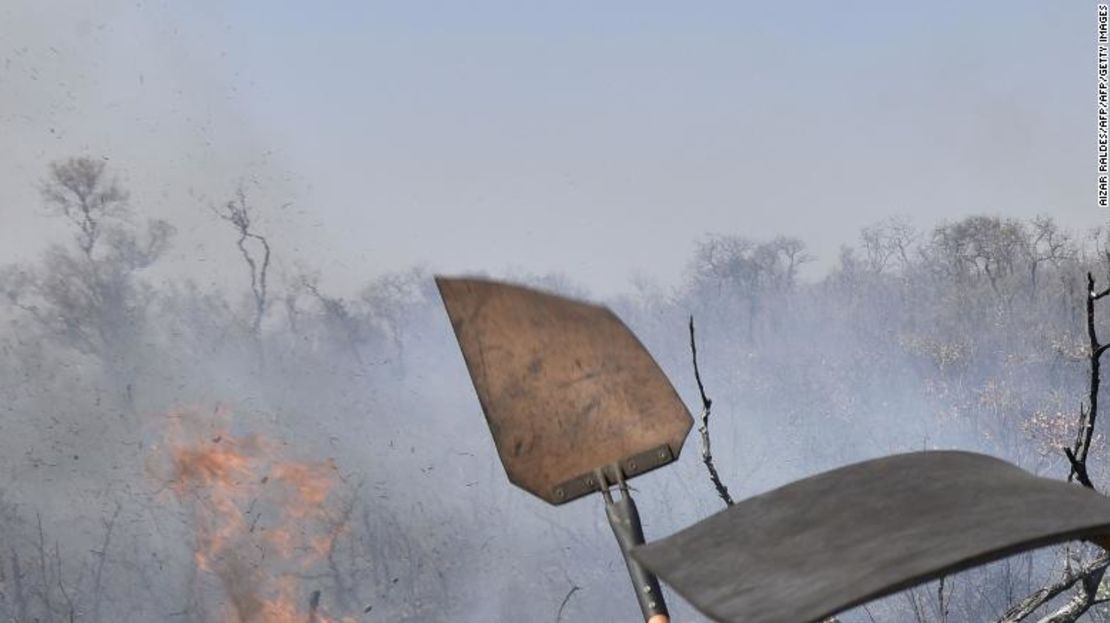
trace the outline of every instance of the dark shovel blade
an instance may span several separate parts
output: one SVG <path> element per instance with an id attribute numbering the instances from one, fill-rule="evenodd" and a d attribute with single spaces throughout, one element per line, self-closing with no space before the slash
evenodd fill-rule
<path id="1" fill-rule="evenodd" d="M 808 478 L 741 502 L 668 538 L 632 549 L 634 557 L 710 618 L 724 622 L 772 623 L 817 621 L 857 605 L 944 575 L 1027 550 L 1067 540 L 1101 538 L 1110 533 L 1110 499 L 1077 485 L 1036 477 L 1004 461 L 973 453 L 943 451 L 897 455 L 848 466 Z"/>
<path id="2" fill-rule="evenodd" d="M 437 277 L 436 281 L 503 464 L 511 482 L 555 505 L 598 490 L 593 480 L 594 469 L 606 469 L 613 480 L 612 465 L 619 464 L 625 477 L 631 477 L 674 461 L 693 423 L 690 415 L 661 369 L 631 331 L 609 309 L 522 287 L 484 280 Z"/>

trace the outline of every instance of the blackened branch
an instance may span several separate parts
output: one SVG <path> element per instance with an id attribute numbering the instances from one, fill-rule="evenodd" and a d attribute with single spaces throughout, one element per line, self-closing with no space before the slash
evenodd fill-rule
<path id="1" fill-rule="evenodd" d="M 690 342 L 693 366 L 696 382 L 703 405 L 703 419 L 707 420 L 712 404 L 712 400 L 706 396 L 697 361 L 697 352 L 695 338 L 694 316 L 690 316 L 689 322 Z"/>
<path id="2" fill-rule="evenodd" d="M 1102 541 L 1095 541 L 1105 550 L 1100 556 L 1077 573 L 1073 573 L 1069 568 L 1057 582 L 1043 587 L 1012 606 L 997 623 L 1016 623 L 1031 615 L 1053 598 L 1080 583 L 1080 590 L 1061 608 L 1041 619 L 1041 623 L 1070 623 L 1079 618 L 1098 602 L 1098 590 L 1110 562 L 1110 550 Z M 1086 317 L 1089 345 L 1089 392 L 1087 405 L 1080 405 L 1079 426 L 1073 447 L 1064 447 L 1063 451 L 1070 465 L 1068 482 L 1075 480 L 1085 487 L 1095 490 L 1089 474 L 1087 462 L 1098 412 L 1098 399 L 1100 383 L 1100 358 L 1110 345 L 1100 345 L 1096 331 L 1094 302 L 1110 294 L 1110 288 L 1096 293 L 1093 274 L 1087 272 Z"/>
<path id="3" fill-rule="evenodd" d="M 706 396 L 698 365 L 694 321 L 692 315 L 689 321 L 690 344 L 695 377 L 702 402 L 701 423 L 698 429 L 701 437 L 702 447 L 702 459 L 708 471 L 712 482 L 718 494 L 727 506 L 732 506 L 734 502 L 727 488 L 723 483 L 713 461 L 709 431 L 709 420 L 711 413 L 712 400 Z"/>
<path id="4" fill-rule="evenodd" d="M 1110 556 L 1104 553 L 1088 565 L 1075 572 L 1066 572 L 1056 581 L 1041 588 L 1015 604 L 996 623 L 1016 623 L 1023 620 L 1035 612 L 1051 600 L 1073 587 L 1076 583 L 1095 576 L 1101 577 L 1110 561 Z"/>
<path id="5" fill-rule="evenodd" d="M 571 598 L 576 592 L 580 590 L 579 586 L 572 584 L 572 585 L 568 592 L 562 601 L 558 610 L 556 619 L 556 623 L 561 623 L 564 611 Z"/>
<path id="6" fill-rule="evenodd" d="M 1096 331 L 1094 302 L 1110 292 L 1110 288 L 1100 293 L 1095 293 L 1095 283 L 1093 275 L 1088 272 L 1087 277 L 1086 317 L 1089 342 L 1089 368 L 1090 372 L 1088 404 L 1086 409 L 1081 409 L 1081 418 L 1079 431 L 1073 448 L 1064 450 L 1071 466 L 1068 481 L 1076 479 L 1084 486 L 1094 489 L 1088 474 L 1087 460 L 1091 445 L 1097 416 L 1100 381 L 1100 359 L 1109 345 L 1100 345 Z"/>
<path id="7" fill-rule="evenodd" d="M 1080 484 L 1088 488 L 1095 489 L 1089 477 L 1085 463 L 1079 462 L 1072 449 L 1064 446 L 1063 450 L 1071 466 L 1072 472 Z"/>

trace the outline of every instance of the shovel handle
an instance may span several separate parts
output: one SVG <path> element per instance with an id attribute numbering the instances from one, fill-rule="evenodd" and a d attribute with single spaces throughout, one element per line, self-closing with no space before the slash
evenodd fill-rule
<path id="1" fill-rule="evenodd" d="M 602 485 L 602 493 L 605 500 L 606 514 L 620 548 L 634 587 L 644 620 L 648 623 L 669 623 L 669 613 L 657 578 L 631 557 L 631 548 L 645 542 L 638 510 L 624 481 L 620 482 L 621 498 L 614 501 L 605 482 L 603 473 L 599 470 L 598 477 Z"/>

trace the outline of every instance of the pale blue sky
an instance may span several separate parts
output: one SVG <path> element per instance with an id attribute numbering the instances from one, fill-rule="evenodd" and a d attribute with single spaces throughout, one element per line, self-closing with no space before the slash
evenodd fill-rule
<path id="1" fill-rule="evenodd" d="M 296 272 L 298 262 L 323 270 L 328 284 L 339 290 L 357 287 L 375 274 L 421 262 L 442 271 L 558 271 L 602 294 L 626 289 L 634 273 L 675 284 L 697 239 L 708 233 L 800 236 L 826 268 L 862 226 L 894 214 L 911 215 L 919 226 L 980 212 L 1025 217 L 1047 212 L 1074 229 L 1103 223 L 1094 195 L 1094 2 L 789 3 L 522 2 L 104 2 L 17 0 L 0 9 L 0 133 L 9 147 L 0 157 L 0 262 L 26 258 L 59 232 L 40 213 L 33 185 L 50 159 L 83 152 L 108 155 L 134 191 L 136 207 L 180 225 L 173 270 L 220 282 L 212 266 L 233 260 L 230 237 L 203 207 L 244 179 L 260 207 L 259 223 L 273 234 L 283 271 Z"/>

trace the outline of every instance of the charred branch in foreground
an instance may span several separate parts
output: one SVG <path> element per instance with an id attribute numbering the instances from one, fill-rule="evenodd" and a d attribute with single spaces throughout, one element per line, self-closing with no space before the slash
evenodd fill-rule
<path id="1" fill-rule="evenodd" d="M 732 506 L 734 502 L 726 486 L 721 480 L 712 457 L 709 429 L 709 420 L 711 413 L 712 400 L 706 396 L 698 365 L 694 321 L 693 316 L 690 316 L 689 323 L 690 344 L 694 373 L 702 403 L 701 422 L 698 429 L 700 434 L 702 445 L 702 458 L 717 493 L 727 506 Z"/>
<path id="2" fill-rule="evenodd" d="M 999 619 L 997 623 L 1016 623 L 1026 618 L 1042 606 L 1079 582 L 1096 575 L 1100 577 L 1110 563 L 1110 554 L 1104 553 L 1088 565 L 1073 573 L 1069 571 L 1054 583 L 1046 585 L 1015 604 Z"/>
<path id="3" fill-rule="evenodd" d="M 1069 475 L 1069 481 L 1073 476 L 1081 485 L 1094 490 L 1094 486 L 1090 479 L 1086 466 L 1085 461 L 1081 462 L 1076 455 L 1072 448 L 1063 447 L 1063 451 L 1070 464 L 1071 473 Z M 1081 407 L 1081 425 L 1080 430 L 1082 430 L 1082 424 L 1085 419 L 1085 413 Z"/>
<path id="4" fill-rule="evenodd" d="M 1098 603 L 1098 590 L 1110 561 L 1110 553 L 1105 552 L 1075 573 L 1066 567 L 1062 578 L 1036 591 L 1014 605 L 999 619 L 998 623 L 1016 623 L 1024 619 L 1055 597 L 1079 583 L 1081 589 L 1063 606 L 1041 619 L 1038 623 L 1070 623 L 1077 619 Z M 1096 293 L 1094 276 L 1088 271 L 1086 297 L 1086 325 L 1089 343 L 1089 385 L 1088 404 L 1080 406 L 1079 426 L 1073 447 L 1062 449 L 1070 465 L 1068 481 L 1076 481 L 1088 489 L 1096 490 L 1090 477 L 1087 463 L 1098 413 L 1098 401 L 1100 385 L 1100 358 L 1110 346 L 1099 342 L 1095 324 L 1095 302 L 1110 295 L 1110 287 Z"/>
<path id="5" fill-rule="evenodd" d="M 1094 605 L 1100 603 L 1097 598 L 1098 590 L 1106 570 L 1106 566 L 1102 567 L 1084 576 L 1081 580 L 1081 590 L 1063 606 L 1042 619 L 1037 623 L 1072 623 L 1085 613 Z"/>
<path id="6" fill-rule="evenodd" d="M 1089 343 L 1089 368 L 1090 372 L 1088 404 L 1085 410 L 1081 407 L 1080 425 L 1075 444 L 1069 453 L 1065 448 L 1065 453 L 1071 465 L 1068 480 L 1078 479 L 1080 483 L 1089 488 L 1095 489 L 1089 478 L 1086 464 L 1093 438 L 1094 428 L 1098 413 L 1098 399 L 1100 384 L 1100 359 L 1109 345 L 1100 344 L 1096 333 L 1094 305 L 1096 301 L 1110 294 L 1110 287 L 1096 293 L 1093 275 L 1087 272 L 1086 320 Z"/>

